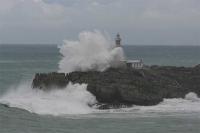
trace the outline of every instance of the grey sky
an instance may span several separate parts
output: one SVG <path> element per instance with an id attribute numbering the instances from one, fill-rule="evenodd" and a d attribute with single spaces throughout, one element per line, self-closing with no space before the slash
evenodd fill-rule
<path id="1" fill-rule="evenodd" d="M 128 44 L 143 45 L 141 44 L 150 45 L 200 45 L 200 0 L 0 0 L 0 43 L 61 43 L 65 39 L 77 39 L 79 32 L 86 30 L 92 30 L 97 29 L 101 31 L 107 31 L 113 37 L 118 31 L 123 35 L 124 43 Z"/>

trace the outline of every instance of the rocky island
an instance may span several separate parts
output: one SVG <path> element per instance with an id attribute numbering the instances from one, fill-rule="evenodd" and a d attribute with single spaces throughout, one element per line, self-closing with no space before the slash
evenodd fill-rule
<path id="1" fill-rule="evenodd" d="M 87 90 L 95 96 L 98 102 L 98 108 L 102 109 L 113 108 L 117 108 L 122 106 L 126 106 L 139 105 L 146 106 L 155 105 L 163 101 L 164 98 L 184 98 L 187 93 L 193 92 L 200 96 L 200 65 L 193 67 L 187 67 L 165 66 L 145 66 L 142 60 L 120 60 L 115 63 L 114 67 L 112 66 L 104 71 L 102 72 L 92 70 L 85 72 L 78 71 L 65 74 L 66 73 L 56 73 L 58 72 L 44 74 L 40 73 L 36 74 L 33 80 L 32 87 L 35 89 L 39 89 L 47 91 L 52 89 L 59 88 L 61 89 L 66 87 L 69 82 L 82 84 L 83 83 L 87 83 Z M 121 38 L 118 32 L 115 40 L 116 48 L 121 48 Z"/>
<path id="2" fill-rule="evenodd" d="M 56 73 L 58 72 L 44 74 L 40 73 L 36 74 L 33 80 L 32 87 L 35 89 L 41 89 L 45 91 L 55 88 L 62 88 L 66 87 L 69 82 L 76 83 L 84 83 L 88 84 L 87 90 L 95 96 L 97 100 L 100 109 L 111 108 L 117 108 L 123 106 L 140 105 L 147 106 L 151 105 L 155 105 L 163 101 L 164 98 L 184 98 L 187 93 L 193 92 L 200 96 L 200 65 L 193 67 L 186 67 L 164 66 L 152 66 L 146 67 L 142 69 L 124 68 L 110 68 L 102 72 L 95 71 L 81 72 L 61 73 Z"/>

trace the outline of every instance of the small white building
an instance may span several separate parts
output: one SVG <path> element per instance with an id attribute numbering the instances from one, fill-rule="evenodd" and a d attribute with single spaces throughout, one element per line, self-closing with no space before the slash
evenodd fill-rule
<path id="1" fill-rule="evenodd" d="M 145 66 L 144 65 L 142 60 L 126 60 L 122 61 L 123 63 L 121 64 L 123 64 L 128 68 L 141 69 Z M 122 40 L 119 33 L 118 33 L 115 39 L 116 47 L 121 47 L 121 40 Z"/>
<path id="2" fill-rule="evenodd" d="M 127 60 L 125 61 L 127 68 L 141 69 L 142 69 L 144 65 L 142 60 Z"/>

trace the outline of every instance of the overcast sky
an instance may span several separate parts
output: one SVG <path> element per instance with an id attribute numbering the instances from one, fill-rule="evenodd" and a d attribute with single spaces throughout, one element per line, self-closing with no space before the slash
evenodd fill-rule
<path id="1" fill-rule="evenodd" d="M 77 39 L 79 32 L 87 30 L 91 31 L 95 29 L 108 32 L 113 38 L 118 31 L 123 35 L 123 41 L 125 44 L 140 45 L 200 45 L 200 0 L 0 0 L 0 43 L 54 43 L 58 44 L 62 43 L 64 39 L 70 39 L 72 40 Z"/>

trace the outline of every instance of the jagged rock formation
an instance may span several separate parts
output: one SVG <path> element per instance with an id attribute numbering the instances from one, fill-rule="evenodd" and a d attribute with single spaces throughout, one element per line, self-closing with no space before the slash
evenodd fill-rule
<path id="1" fill-rule="evenodd" d="M 183 98 L 187 93 L 191 92 L 195 92 L 200 97 L 200 65 L 197 66 L 192 68 L 178 67 L 153 66 L 143 69 L 138 70 L 134 69 L 111 68 L 103 72 L 92 71 L 84 72 L 73 72 L 68 74 L 60 73 L 36 74 L 32 84 L 33 88 L 37 88 L 47 90 L 54 88 L 54 87 L 61 88 L 65 87 L 69 82 L 76 83 L 87 83 L 88 85 L 87 90 L 97 97 L 96 98 L 100 104 L 106 104 L 99 108 L 109 108 L 109 105 L 114 105 L 112 106 L 117 107 L 120 105 L 126 105 L 128 106 L 133 104 L 136 105 L 153 105 L 157 104 L 163 100 L 163 98 Z"/>

